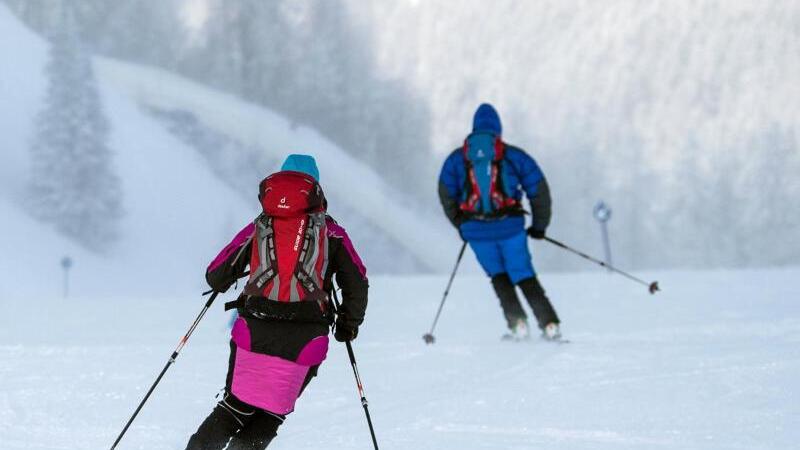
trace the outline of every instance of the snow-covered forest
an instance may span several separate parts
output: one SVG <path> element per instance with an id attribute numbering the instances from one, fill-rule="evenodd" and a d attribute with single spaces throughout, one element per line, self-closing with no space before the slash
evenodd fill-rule
<path id="1" fill-rule="evenodd" d="M 107 145 L 109 125 L 103 111 L 90 54 L 82 43 L 72 11 L 65 8 L 59 27 L 53 33 L 53 44 L 46 70 L 47 84 L 46 103 L 38 115 L 31 146 L 31 167 L 28 205 L 31 215 L 53 226 L 88 249 L 105 254 L 117 237 L 123 199 L 119 180 L 111 166 L 112 152 Z"/>

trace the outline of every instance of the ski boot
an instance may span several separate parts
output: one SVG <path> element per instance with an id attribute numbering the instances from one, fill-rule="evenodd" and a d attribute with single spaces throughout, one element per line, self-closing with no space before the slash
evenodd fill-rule
<path id="1" fill-rule="evenodd" d="M 510 328 L 510 332 L 503 335 L 501 340 L 510 341 L 521 341 L 526 340 L 530 338 L 530 329 L 527 320 L 523 318 L 519 318 Z"/>
<path id="2" fill-rule="evenodd" d="M 542 330 L 542 339 L 549 341 L 557 341 L 561 340 L 562 334 L 561 336 L 559 325 L 554 322 L 549 322 Z"/>

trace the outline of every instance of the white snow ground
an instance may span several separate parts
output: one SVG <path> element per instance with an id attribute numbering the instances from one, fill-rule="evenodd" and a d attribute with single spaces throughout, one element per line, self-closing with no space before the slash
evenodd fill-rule
<path id="1" fill-rule="evenodd" d="M 457 277 L 440 322 L 435 346 L 426 346 L 420 338 L 430 325 L 447 277 L 373 278 L 367 321 L 355 347 L 381 449 L 793 449 L 800 438 L 800 306 L 799 269 L 646 274 L 659 279 L 665 291 L 654 296 L 626 280 L 602 273 L 543 275 L 543 281 L 561 315 L 570 345 L 553 345 L 537 341 L 519 344 L 498 341 L 504 325 L 487 280 L 481 277 Z M 0 446 L 4 449 L 107 449 L 201 307 L 199 295 L 180 298 L 19 298 L 0 307 Z M 219 298 L 120 445 L 120 449 L 180 449 L 214 405 L 214 396 L 223 383 L 227 356 L 226 319 Z M 273 449 L 368 449 L 371 445 L 343 345 L 338 344 L 280 432 Z"/>

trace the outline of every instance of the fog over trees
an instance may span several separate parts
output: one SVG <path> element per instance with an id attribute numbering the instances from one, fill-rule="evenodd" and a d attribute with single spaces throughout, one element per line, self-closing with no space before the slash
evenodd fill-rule
<path id="1" fill-rule="evenodd" d="M 69 9 L 64 9 L 57 24 L 50 34 L 52 42 L 46 73 L 48 84 L 45 106 L 37 117 L 35 134 L 31 143 L 31 161 L 30 196 L 27 203 L 32 215 L 54 225 L 58 230 L 92 250 L 100 252 L 107 251 L 118 236 L 123 200 L 120 182 L 114 171 L 112 150 L 108 146 L 109 124 L 104 114 L 89 55 L 81 43 L 74 17 Z"/>
<path id="2" fill-rule="evenodd" d="M 522 2 L 499 0 L 488 9 L 483 2 L 416 2 L 205 0 L 126 1 L 4 0 L 32 28 L 46 35 L 58 25 L 58 5 L 72 3 L 83 41 L 97 54 L 163 67 L 273 109 L 300 125 L 314 127 L 377 170 L 427 211 L 436 211 L 435 182 L 441 160 L 467 135 L 473 110 L 482 100 L 495 103 L 504 121 L 506 140 L 531 152 L 548 176 L 554 199 L 553 234 L 599 255 L 599 232 L 590 210 L 602 198 L 615 209 L 610 227 L 616 262 L 630 268 L 786 265 L 800 263 L 800 247 L 795 244 L 800 223 L 800 83 L 800 5 L 792 1 L 758 1 L 594 2 L 564 1 Z M 539 258 L 555 268 L 583 267 L 580 262 L 560 258 L 546 250 Z"/>
<path id="3" fill-rule="evenodd" d="M 376 71 L 370 38 L 349 18 L 347 5 L 341 0 L 313 2 L 242 0 L 214 0 L 202 3 L 205 19 L 195 28 L 186 25 L 187 2 L 175 0 L 160 2 L 133 0 L 118 2 L 87 0 L 73 6 L 82 25 L 84 39 L 100 54 L 165 67 L 276 110 L 298 124 L 316 128 L 342 147 L 378 169 L 384 168 L 386 159 L 392 158 L 392 170 L 386 170 L 386 177 L 398 183 L 408 171 L 433 173 L 427 162 L 428 135 L 427 104 L 400 80 L 381 78 Z M 7 0 L 27 22 L 41 31 L 51 27 L 59 20 L 54 13 L 63 0 Z"/>

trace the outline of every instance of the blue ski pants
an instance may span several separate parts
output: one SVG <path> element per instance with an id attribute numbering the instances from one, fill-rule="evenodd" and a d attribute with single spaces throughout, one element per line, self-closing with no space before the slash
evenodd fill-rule
<path id="1" fill-rule="evenodd" d="M 516 284 L 524 279 L 534 277 L 535 273 L 527 243 L 527 233 L 522 229 L 520 232 L 506 239 L 492 240 L 469 240 L 468 243 L 473 250 L 480 264 L 489 277 L 504 273 L 508 273 L 512 283 Z"/>

